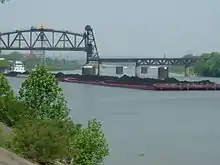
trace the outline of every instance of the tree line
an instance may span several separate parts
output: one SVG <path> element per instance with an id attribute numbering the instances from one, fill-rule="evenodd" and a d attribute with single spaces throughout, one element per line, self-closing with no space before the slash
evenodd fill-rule
<path id="1" fill-rule="evenodd" d="M 194 73 L 199 76 L 210 77 L 220 77 L 220 53 L 216 52 L 211 52 L 213 53 L 205 53 L 199 56 L 187 55 L 183 57 L 194 58 L 199 58 L 197 62 L 193 66 Z"/>
<path id="2" fill-rule="evenodd" d="M 0 58 L 4 58 L 6 60 L 0 60 L 0 67 L 10 66 L 10 64 L 13 65 L 13 62 L 12 64 L 8 61 L 23 61 L 27 70 L 29 71 L 33 69 L 36 65 L 46 65 L 47 69 L 51 71 L 64 70 L 69 70 L 80 69 L 82 64 L 80 64 L 78 60 L 74 60 L 60 59 L 57 58 L 53 59 L 48 57 L 44 59 L 35 56 L 33 57 L 26 57 L 22 54 L 18 52 L 11 52 L 13 53 L 5 54 L 0 54 Z"/>

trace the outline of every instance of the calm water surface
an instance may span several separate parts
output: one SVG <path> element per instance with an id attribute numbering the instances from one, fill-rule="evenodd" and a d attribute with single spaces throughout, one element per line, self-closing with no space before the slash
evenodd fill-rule
<path id="1" fill-rule="evenodd" d="M 103 128 L 109 144 L 111 152 L 105 163 L 107 165 L 216 165 L 220 164 L 220 111 L 219 107 L 220 103 L 220 92 L 201 92 L 159 92 L 112 88 L 87 85 L 64 83 L 60 83 L 69 105 L 72 110 L 71 115 L 74 121 L 85 123 L 88 119 L 97 118 L 103 121 Z M 23 79 L 15 78 L 8 78 L 16 92 L 20 86 Z M 215 81 L 220 82 L 220 79 L 212 79 Z M 186 79 L 180 76 L 179 78 Z"/>

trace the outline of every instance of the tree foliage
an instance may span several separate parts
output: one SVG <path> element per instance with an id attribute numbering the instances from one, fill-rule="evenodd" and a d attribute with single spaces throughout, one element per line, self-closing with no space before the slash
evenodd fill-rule
<path id="1" fill-rule="evenodd" d="M 29 76 L 22 84 L 22 86 L 19 91 L 19 99 L 25 103 L 29 108 L 35 110 L 35 114 L 36 118 L 41 119 L 67 119 L 69 111 L 66 101 L 61 89 L 58 84 L 58 82 L 55 78 L 51 73 L 47 72 L 47 70 L 44 66 L 40 66 L 35 70 L 37 71 L 32 72 Z"/>
<path id="2" fill-rule="evenodd" d="M 210 77 L 220 77 L 220 53 L 216 52 L 211 52 L 213 53 L 205 53 L 199 56 L 195 56 L 190 54 L 188 54 L 182 57 L 183 58 L 197 58 L 199 59 L 195 65 L 191 66 L 190 65 L 191 73 L 192 71 L 194 75 L 195 74 L 199 76 Z M 184 72 L 184 67 L 171 66 L 170 69 L 171 71 L 175 72 L 180 73 Z"/>
<path id="3" fill-rule="evenodd" d="M 211 53 L 207 53 L 203 54 L 200 56 L 200 60 L 196 63 L 194 67 L 194 71 L 199 75 L 201 76 L 212 77 L 220 77 L 220 53 L 213 52 Z"/>
<path id="4" fill-rule="evenodd" d="M 13 93 L 11 92 L 13 92 L 11 87 L 8 81 L 3 74 L 0 73 L 0 96 L 3 96 L 8 95 Z"/>
<path id="5" fill-rule="evenodd" d="M 8 81 L 3 74 L 0 74 L 0 122 L 2 122 L 6 124 L 6 125 L 10 127 L 14 127 L 18 121 L 19 122 L 22 118 L 23 121 L 23 118 L 30 118 L 33 113 L 33 111 L 25 106 L 25 104 L 17 99 L 15 96 L 14 92 L 11 87 Z"/>
<path id="6" fill-rule="evenodd" d="M 58 161 L 65 160 L 69 159 L 69 157 L 73 156 L 73 150 L 71 150 L 71 131 L 69 131 L 75 127 L 71 122 L 62 121 L 48 120 L 36 120 L 34 121 L 29 121 L 22 124 L 23 125 L 18 125 L 16 129 L 14 129 L 14 136 L 11 142 L 10 140 L 10 145 L 14 152 L 15 152 L 27 159 L 41 164 L 54 164 Z"/>
<path id="7" fill-rule="evenodd" d="M 25 122 L 25 124 L 18 125 L 14 131 L 14 135 L 12 140 L 8 142 L 10 144 L 7 144 L 12 150 L 25 158 L 37 163 L 44 164 L 56 164 L 57 161 L 75 165 L 97 165 L 103 162 L 104 158 L 109 154 L 108 146 L 101 130 L 101 123 L 96 120 L 92 120 L 88 122 L 88 127 L 78 127 L 70 121 L 41 120 L 36 120 L 34 121 Z"/>
<path id="8" fill-rule="evenodd" d="M 12 127 L 16 126 L 16 124 L 22 120 L 26 120 L 31 118 L 33 113 L 33 111 L 27 107 L 25 106 L 23 102 L 19 101 L 14 97 L 10 96 L 12 95 L 8 95 L 6 96 L 0 97 L 0 121 L 6 124 L 7 126 Z"/>
<path id="9" fill-rule="evenodd" d="M 77 165 L 87 165 L 91 164 L 92 165 L 96 165 L 102 163 L 104 158 L 109 154 L 109 151 L 107 143 L 103 133 L 101 129 L 101 123 L 98 121 L 94 119 L 95 120 L 90 120 L 88 123 L 88 127 L 85 128 L 81 127 L 73 139 L 75 148 L 74 150 L 76 154 L 76 156 L 74 159 L 74 163 Z"/>

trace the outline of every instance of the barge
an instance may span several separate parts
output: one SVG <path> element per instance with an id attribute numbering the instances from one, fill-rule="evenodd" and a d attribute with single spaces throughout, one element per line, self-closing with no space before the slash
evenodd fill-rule
<path id="1" fill-rule="evenodd" d="M 78 80 L 75 78 L 68 78 L 68 77 L 63 79 L 63 82 L 75 83 L 84 84 L 96 85 L 103 86 L 111 87 L 126 88 L 135 89 L 146 90 L 165 91 L 201 91 L 220 90 L 220 84 L 202 84 L 190 82 L 188 83 L 162 83 L 146 84 L 140 85 L 142 84 L 127 84 L 114 82 L 102 81 L 86 81 Z"/>
<path id="2" fill-rule="evenodd" d="M 217 84 L 208 80 L 200 81 L 188 82 L 190 81 L 180 81 L 174 78 L 168 78 L 164 80 L 147 78 L 130 77 L 125 75 L 119 78 L 119 77 L 110 76 L 84 75 L 74 74 L 70 74 L 56 73 L 58 74 L 54 74 L 54 75 L 58 81 L 70 83 L 86 84 L 102 86 L 111 87 L 124 88 L 137 89 L 144 90 L 165 91 L 212 91 L 210 90 L 215 91 L 220 90 L 220 84 Z M 14 77 L 27 77 L 29 73 L 28 72 L 22 73 L 10 72 L 12 73 L 5 74 L 5 76 Z"/>

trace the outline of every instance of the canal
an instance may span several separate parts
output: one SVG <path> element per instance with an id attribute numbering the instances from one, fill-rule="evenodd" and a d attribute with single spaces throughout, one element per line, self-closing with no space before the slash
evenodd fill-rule
<path id="1" fill-rule="evenodd" d="M 105 165 L 216 165 L 220 163 L 220 111 L 219 107 L 220 97 L 220 92 L 214 91 L 200 91 L 168 92 L 146 91 L 103 87 L 79 84 L 60 83 L 61 88 L 62 87 L 69 106 L 72 110 L 70 114 L 74 121 L 85 124 L 88 119 L 97 118 L 103 122 L 103 128 L 110 147 L 110 156 L 105 160 Z M 24 79 L 16 78 L 9 78 L 10 83 L 17 92 L 21 84 Z M 212 79 L 217 82 L 220 82 L 220 79 Z M 186 78 L 179 76 L 180 80 Z M 190 79 L 198 79 L 195 76 Z"/>

